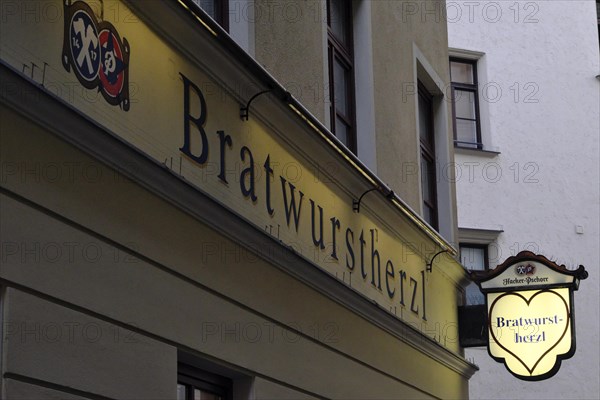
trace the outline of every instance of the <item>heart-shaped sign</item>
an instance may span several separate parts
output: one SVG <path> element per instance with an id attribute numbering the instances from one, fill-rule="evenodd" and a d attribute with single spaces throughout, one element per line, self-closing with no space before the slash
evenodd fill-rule
<path id="1" fill-rule="evenodd" d="M 489 352 L 495 359 L 503 359 L 510 372 L 523 377 L 533 377 L 545 374 L 552 370 L 557 363 L 559 355 L 567 353 L 571 350 L 570 317 L 570 304 L 569 289 L 561 289 L 525 291 L 502 293 L 488 293 L 489 315 Z"/>

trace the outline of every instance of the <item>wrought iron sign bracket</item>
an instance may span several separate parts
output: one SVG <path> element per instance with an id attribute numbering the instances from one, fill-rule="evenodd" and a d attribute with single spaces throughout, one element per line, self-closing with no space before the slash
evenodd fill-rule
<path id="1" fill-rule="evenodd" d="M 240 110 L 240 118 L 243 120 L 248 121 L 249 119 L 249 114 L 250 104 L 258 97 L 263 94 L 267 93 L 272 92 L 272 88 L 268 90 L 262 91 L 256 94 L 250 98 L 245 107 L 241 107 Z"/>
<path id="2" fill-rule="evenodd" d="M 353 199 L 353 211 L 357 213 L 361 212 L 360 211 L 360 205 L 362 200 L 364 196 L 370 192 L 374 191 L 378 189 L 377 187 L 366 190 L 361 196 L 360 196 L 358 200 Z"/>
<path id="3" fill-rule="evenodd" d="M 444 249 L 446 250 L 442 250 L 437 253 L 431 258 L 430 262 L 426 264 L 426 271 L 428 272 L 432 272 L 432 266 L 434 261 L 436 257 L 443 253 L 449 252 L 448 251 L 448 249 Z"/>
<path id="4" fill-rule="evenodd" d="M 361 212 L 360 211 L 360 205 L 362 200 L 364 196 L 370 192 L 381 189 L 380 187 L 376 187 L 367 190 L 360 196 L 358 200 L 353 199 L 353 211 L 357 213 Z M 393 198 L 394 194 L 393 190 L 389 190 L 389 192 L 384 196 L 389 199 Z"/>

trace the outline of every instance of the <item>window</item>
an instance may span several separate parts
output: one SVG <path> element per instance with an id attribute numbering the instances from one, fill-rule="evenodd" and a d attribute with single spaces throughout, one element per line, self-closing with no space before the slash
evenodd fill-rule
<path id="1" fill-rule="evenodd" d="M 434 132 L 434 121 L 433 106 L 432 102 L 433 98 L 421 82 L 418 82 L 418 104 L 419 130 L 421 153 L 421 180 L 423 204 L 423 217 L 434 229 L 438 230 L 438 218 L 436 166 Z"/>
<path id="2" fill-rule="evenodd" d="M 453 103 L 452 113 L 453 117 L 454 138 L 454 142 L 457 147 L 462 147 L 479 149 L 483 148 L 480 125 L 478 95 L 478 91 L 476 61 L 451 58 L 450 63 L 451 86 Z"/>
<path id="3" fill-rule="evenodd" d="M 461 263 L 466 269 L 471 270 L 484 271 L 489 269 L 488 256 L 488 245 L 470 244 L 459 244 Z M 485 303 L 484 297 L 479 288 L 475 283 L 471 283 L 465 288 L 466 305 L 477 305 Z"/>
<path id="4" fill-rule="evenodd" d="M 599 44 L 600 42 L 600 0 L 596 0 L 596 8 L 597 16 L 598 30 L 598 34 Z"/>
<path id="5" fill-rule="evenodd" d="M 327 0 L 328 45 L 329 86 L 331 127 L 332 131 L 341 142 L 352 151 L 356 151 L 355 121 L 353 55 L 352 8 L 352 2 L 345 0 Z"/>
<path id="6" fill-rule="evenodd" d="M 201 7 L 204 11 L 224 29 L 227 30 L 229 29 L 228 18 L 228 0 L 193 0 L 197 5 Z"/>
<path id="7" fill-rule="evenodd" d="M 232 400 L 232 382 L 230 379 L 217 375 L 183 364 L 178 364 L 177 400 Z"/>

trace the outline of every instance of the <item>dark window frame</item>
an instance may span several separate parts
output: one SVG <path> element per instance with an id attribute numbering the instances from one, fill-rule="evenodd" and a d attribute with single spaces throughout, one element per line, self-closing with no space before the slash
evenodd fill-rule
<path id="1" fill-rule="evenodd" d="M 600 0 L 596 0 L 596 8 L 597 18 L 598 30 L 598 34 L 599 44 L 600 42 Z"/>
<path id="2" fill-rule="evenodd" d="M 434 229 L 439 230 L 439 221 L 437 183 L 436 160 L 435 137 L 435 126 L 433 104 L 433 96 L 419 80 L 418 83 L 418 94 L 419 98 L 424 100 L 427 104 L 426 116 L 429 126 L 427 130 L 428 134 L 425 142 L 420 131 L 419 133 L 421 160 L 421 164 L 423 161 L 429 164 L 428 170 L 433 172 L 429 178 L 429 183 L 433 186 L 426 188 L 422 186 L 423 208 L 427 207 L 430 212 L 431 217 L 431 221 L 427 221 Z M 425 190 L 431 190 L 432 201 L 425 201 Z M 421 110 L 418 101 L 418 110 L 419 116 L 418 120 L 420 120 L 420 114 L 426 110 Z M 423 168 L 421 168 L 421 173 L 424 173 Z M 423 127 L 419 127 L 421 130 Z"/>
<path id="3" fill-rule="evenodd" d="M 483 249 L 484 251 L 484 271 L 488 271 L 489 269 L 489 256 L 488 252 L 489 244 L 474 243 L 464 242 L 460 242 L 459 245 L 459 254 L 461 254 L 463 248 Z"/>
<path id="4" fill-rule="evenodd" d="M 450 57 L 449 62 L 450 67 L 452 62 L 458 63 L 467 64 L 472 65 L 473 77 L 472 75 L 473 84 L 461 83 L 452 81 L 452 76 L 451 79 L 452 118 L 454 143 L 455 147 L 483 149 L 483 145 L 481 131 L 480 111 L 479 100 L 477 64 L 477 60 L 467 59 L 455 57 Z M 474 93 L 475 119 L 459 118 L 459 119 L 471 121 L 475 121 L 476 127 L 476 143 L 458 141 L 457 136 L 456 112 L 454 102 L 456 98 L 456 90 Z M 472 146 L 476 144 L 476 148 Z"/>
<path id="5" fill-rule="evenodd" d="M 220 397 L 224 400 L 233 400 L 233 383 L 231 379 L 202 370 L 186 364 L 178 363 L 178 370 L 177 383 L 186 386 L 186 400 L 194 400 L 194 389 L 198 389 L 202 391 L 216 395 Z"/>
<path id="6" fill-rule="evenodd" d="M 348 143 L 345 143 L 349 150 L 356 153 L 357 145 L 356 122 L 355 88 L 353 41 L 353 24 L 352 1 L 341 0 L 345 11 L 342 22 L 346 27 L 347 38 L 338 38 L 332 30 L 331 19 L 331 2 L 337 0 L 327 0 L 326 4 L 327 10 L 328 52 L 328 65 L 331 129 L 332 133 L 336 133 L 337 118 L 341 119 L 347 127 L 347 135 Z M 336 59 L 348 73 L 348 79 L 346 83 L 346 103 L 349 109 L 348 115 L 338 112 L 336 105 L 334 77 L 334 67 Z M 341 41 L 343 40 L 348 44 L 346 45 Z"/>
<path id="7" fill-rule="evenodd" d="M 484 267 L 484 271 L 490 271 L 489 260 L 489 255 L 488 251 L 489 247 L 489 244 L 474 243 L 466 242 L 459 242 L 459 257 L 462 263 L 462 254 L 463 248 L 479 249 L 483 249 Z M 463 296 L 463 304 L 466 304 L 468 306 L 479 306 L 485 304 L 485 295 L 483 295 L 483 302 L 481 303 L 468 304 L 467 293 L 468 289 L 466 286 L 462 294 Z M 468 285 L 476 285 L 473 281 Z"/>
<path id="8" fill-rule="evenodd" d="M 219 24 L 225 31 L 229 32 L 229 0 L 211 0 L 214 4 L 215 16 L 210 15 L 199 3 L 198 6 Z"/>

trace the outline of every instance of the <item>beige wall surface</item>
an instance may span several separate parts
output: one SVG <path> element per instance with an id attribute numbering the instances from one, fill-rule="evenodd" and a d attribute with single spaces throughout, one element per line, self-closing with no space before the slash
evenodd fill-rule
<path id="1" fill-rule="evenodd" d="M 106 322 L 15 289 L 8 288 L 3 297 L 5 333 L 3 339 L 3 374 L 9 374 L 7 381 L 29 378 L 59 386 L 77 389 L 89 393 L 115 398 L 132 398 L 163 399 L 172 397 L 174 390 L 173 378 L 176 374 L 176 352 L 174 348 Z M 6 390 L 7 398 L 11 398 L 11 390 L 20 391 L 17 384 L 14 390 L 10 385 Z M 14 380 L 10 378 L 13 374 L 17 375 Z M 105 295 L 111 295 L 109 289 Z"/>
<path id="2" fill-rule="evenodd" d="M 372 75 L 361 73 L 361 77 L 370 77 L 372 81 L 360 84 L 372 87 L 375 122 L 374 131 L 358 131 L 357 135 L 375 136 L 376 169 L 382 180 L 388 184 L 415 210 L 421 211 L 419 149 L 417 119 L 417 79 L 422 80 L 439 100 L 439 107 L 443 108 L 444 130 L 436 140 L 441 141 L 440 169 L 453 159 L 452 133 L 448 99 L 449 89 L 447 27 L 443 13 L 446 9 L 443 1 L 429 1 L 379 0 L 370 2 L 370 8 L 361 7 L 361 3 L 369 0 L 354 0 L 354 11 L 370 13 L 371 23 L 367 25 L 372 31 L 360 31 L 365 37 L 355 38 L 355 43 L 369 43 L 373 52 L 355 49 L 355 53 L 370 54 L 371 61 L 355 60 L 356 65 L 372 67 Z M 319 119 L 329 127 L 329 102 L 327 62 L 327 24 L 325 2 L 317 0 L 284 2 L 281 7 L 274 7 L 270 1 L 256 1 L 257 16 L 256 21 L 256 59 Z M 415 45 L 437 76 L 431 77 L 417 70 Z M 453 186 L 442 207 L 447 207 L 455 221 L 455 196 Z M 359 107 L 363 99 L 357 99 L 357 118 L 367 111 Z M 453 179 L 453 170 L 446 171 L 448 181 Z"/>
<path id="3" fill-rule="evenodd" d="M 327 81 L 327 49 L 325 43 L 327 35 L 324 2 L 317 0 L 286 2 L 277 3 L 270 0 L 255 0 L 253 9 L 257 10 L 255 16 L 255 40 L 257 44 L 255 58 L 262 65 L 295 97 L 316 117 L 326 125 L 329 120 L 329 95 Z"/>
<path id="4" fill-rule="evenodd" d="M 18 400 L 30 400 L 34 399 L 57 400 L 86 400 L 87 398 L 82 396 L 69 394 L 63 391 L 47 388 L 33 384 L 22 382 L 8 378 L 4 380 L 4 393 L 7 398 Z"/>
<path id="5" fill-rule="evenodd" d="M 377 146 L 378 171 L 383 180 L 387 182 L 417 211 L 421 206 L 419 164 L 419 148 L 417 122 L 417 78 L 422 80 L 428 77 L 418 74 L 415 50 L 416 46 L 441 80 L 436 83 L 438 87 L 447 88 L 449 83 L 448 68 L 447 30 L 445 20 L 431 17 L 422 18 L 420 13 L 413 15 L 410 11 L 417 3 L 411 1 L 372 1 L 373 50 Z M 438 9 L 443 2 L 435 1 L 418 2 L 418 10 L 428 7 Z M 451 129 L 447 129 L 445 139 L 451 144 Z M 429 89 L 435 96 L 442 96 L 446 93 L 436 93 Z M 444 106 L 448 107 L 450 103 L 444 102 Z M 454 202 L 450 207 L 455 208 Z"/>
<path id="6" fill-rule="evenodd" d="M 466 378 L 258 258 L 142 188 L 3 107 L 2 161 L 40 170 L 40 174 L 7 176 L 3 182 L 1 235 L 11 250 L 3 256 L 0 274 L 9 289 L 2 299 L 4 322 L 20 327 L 22 323 L 37 326 L 43 341 L 20 340 L 20 332 L 5 332 L 3 371 L 111 397 L 129 392 L 128 382 L 118 383 L 126 377 L 152 380 L 153 386 L 136 385 L 136 390 L 152 390 L 156 393 L 174 392 L 177 347 L 271 382 L 257 385 L 257 395 L 296 389 L 329 398 L 390 398 L 463 397 L 466 393 Z M 103 341 L 70 343 L 67 331 L 70 322 L 100 329 Z M 67 164 L 93 167 L 97 174 L 49 178 L 40 168 Z M 57 323 L 63 335 L 53 344 L 52 328 Z M 95 380 L 87 369 L 95 365 L 103 371 Z M 69 364 L 67 368 L 48 368 L 58 362 Z M 94 362 L 79 367 L 73 360 Z M 18 288 L 27 288 L 32 294 L 23 294 Z M 430 380 L 431 373 L 436 375 L 435 386 Z M 288 389 L 276 389 L 284 382 Z M 123 374 L 123 368 L 136 373 Z M 207 246 L 218 252 L 206 252 Z M 120 333 L 114 344 L 114 332 Z"/>

